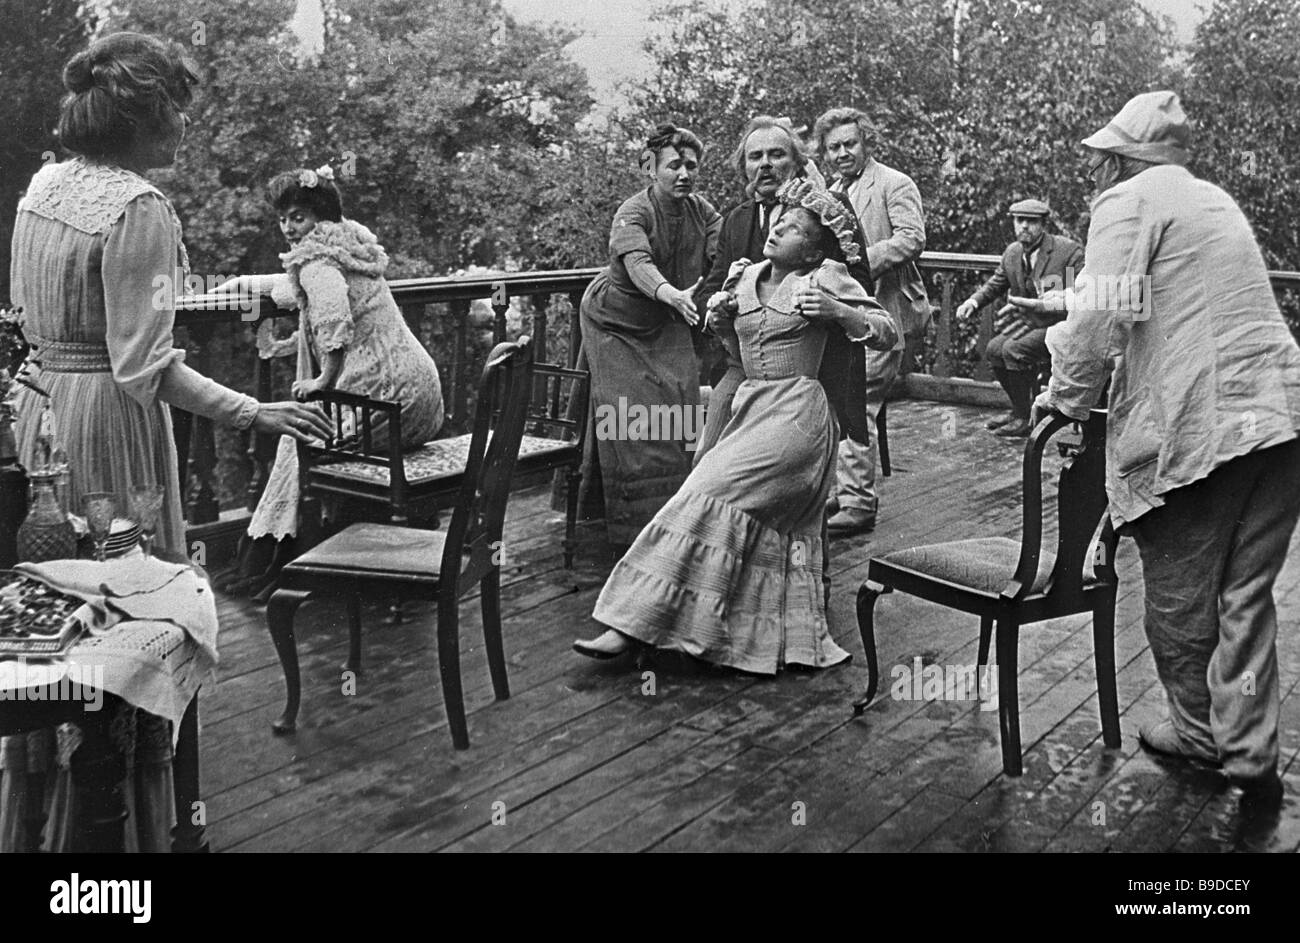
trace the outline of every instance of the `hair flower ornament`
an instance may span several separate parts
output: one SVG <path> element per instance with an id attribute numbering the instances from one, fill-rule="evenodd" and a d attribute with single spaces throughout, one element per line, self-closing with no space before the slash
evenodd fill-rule
<path id="1" fill-rule="evenodd" d="M 334 171 L 330 165 L 325 164 L 315 170 L 303 169 L 298 174 L 298 182 L 301 187 L 308 188 L 318 187 L 322 181 L 333 182 L 335 178 Z"/>
<path id="2" fill-rule="evenodd" d="M 855 226 L 847 208 L 826 190 L 805 179 L 794 178 L 781 185 L 776 194 L 776 199 L 783 204 L 792 208 L 800 208 L 810 212 L 833 233 L 845 257 L 846 263 L 851 265 L 861 261 L 860 248 L 854 240 Z"/>

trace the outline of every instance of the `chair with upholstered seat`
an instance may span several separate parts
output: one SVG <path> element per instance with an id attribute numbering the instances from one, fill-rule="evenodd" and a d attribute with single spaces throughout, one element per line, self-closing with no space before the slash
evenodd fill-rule
<path id="1" fill-rule="evenodd" d="M 300 700 L 300 676 L 293 622 L 296 609 L 312 596 L 343 596 L 348 606 L 350 644 L 347 670 L 361 672 L 360 599 L 362 595 L 436 600 L 438 658 L 448 722 L 456 749 L 469 747 L 459 665 L 459 599 L 477 584 L 480 588 L 485 649 L 494 690 L 498 700 L 509 696 L 500 617 L 500 570 L 503 521 L 524 428 L 532 384 L 530 339 L 524 336 L 517 342 L 498 345 L 490 354 L 481 381 L 474 425 L 465 454 L 458 499 L 447 531 L 431 531 L 390 524 L 364 522 L 352 524 L 285 566 L 267 608 L 269 629 L 284 672 L 287 691 L 285 711 L 272 726 L 278 734 L 294 731 Z"/>
<path id="2" fill-rule="evenodd" d="M 343 416 L 351 417 L 347 441 L 307 447 L 310 470 L 302 476 L 304 498 L 352 508 L 363 505 L 387 514 L 393 524 L 431 518 L 460 494 L 472 436 L 468 434 L 432 441 L 413 449 L 401 449 L 399 435 L 389 435 L 385 445 L 375 449 L 364 435 L 382 413 L 392 429 L 400 429 L 399 405 L 331 391 L 312 396 L 330 409 L 337 429 Z M 529 402 L 527 434 L 522 437 L 516 471 L 521 474 L 562 469 L 567 475 L 566 521 L 563 548 L 565 566 L 571 568 L 576 547 L 576 523 L 585 423 L 573 417 L 586 416 L 589 372 L 547 363 L 535 363 L 532 368 L 535 391 Z"/>
<path id="3" fill-rule="evenodd" d="M 1065 461 L 1059 476 L 1058 537 L 1055 552 L 1042 552 L 1042 459 L 1048 440 L 1073 421 L 1056 413 L 1043 420 L 1028 438 L 1023 463 L 1023 528 L 1020 542 L 1004 537 L 977 538 L 900 550 L 872 559 L 857 598 L 857 615 L 869 671 L 869 687 L 864 697 L 853 706 L 860 715 L 872 701 L 879 682 L 874 628 L 874 606 L 880 595 L 896 590 L 981 617 L 976 678 L 986 666 L 995 623 L 997 628 L 998 702 L 1004 772 L 1011 776 L 1022 774 L 1017 682 L 1017 652 L 1020 627 L 1045 620 L 1085 612 L 1092 613 L 1094 650 L 1103 740 L 1107 748 L 1120 746 L 1113 636 L 1117 578 L 1113 563 L 1117 539 L 1105 510 L 1105 410 L 1093 410 L 1078 445 L 1059 443 Z"/>

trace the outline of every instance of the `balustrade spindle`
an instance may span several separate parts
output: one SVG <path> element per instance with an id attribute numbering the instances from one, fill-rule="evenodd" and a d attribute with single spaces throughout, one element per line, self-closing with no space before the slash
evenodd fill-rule
<path id="1" fill-rule="evenodd" d="M 507 313 L 509 309 L 509 295 L 504 283 L 498 283 L 491 297 L 491 305 L 495 316 L 493 329 L 494 335 L 494 344 L 499 344 L 505 342 L 507 335 Z"/>
<path id="2" fill-rule="evenodd" d="M 536 362 L 546 363 L 550 361 L 548 354 L 548 308 L 550 300 L 550 293 L 530 295 L 530 302 L 533 314 L 532 321 L 532 333 Z M 538 403 L 544 401 L 546 394 L 546 378 L 538 378 L 535 383 L 531 402 Z"/>
<path id="3" fill-rule="evenodd" d="M 985 357 L 988 344 L 993 335 L 993 318 L 996 305 L 984 305 L 979 311 L 978 334 L 976 349 L 977 358 L 974 370 L 975 380 L 988 381 L 993 379 L 992 371 Z"/>
<path id="4" fill-rule="evenodd" d="M 193 497 L 189 503 L 186 516 L 190 524 L 210 523 L 219 519 L 220 508 L 212 486 L 216 465 L 216 448 L 213 424 L 210 419 L 195 415 L 192 420 L 189 453 L 189 473 L 194 479 Z M 195 348 L 190 363 L 200 374 L 212 376 L 211 350 L 215 327 L 210 323 L 197 323 L 190 329 Z"/>
<path id="5" fill-rule="evenodd" d="M 470 300 L 462 299 L 451 301 L 451 309 L 455 325 L 455 358 L 453 362 L 452 401 L 452 422 L 458 429 L 464 425 L 467 417 L 466 404 L 467 383 L 469 382 L 468 345 L 468 333 L 470 305 Z"/>
<path id="6" fill-rule="evenodd" d="M 568 297 L 571 305 L 567 366 L 574 369 L 577 365 L 581 340 L 580 306 L 584 291 L 570 291 Z"/>
<path id="7" fill-rule="evenodd" d="M 250 513 L 254 511 L 265 488 L 278 446 L 278 437 L 249 429 L 247 436 L 246 454 L 251 467 L 245 497 L 245 506 Z M 274 358 L 264 359 L 260 355 L 254 361 L 254 394 L 258 400 L 265 403 L 273 401 L 273 370 Z M 260 319 L 254 326 L 255 332 L 261 323 Z"/>

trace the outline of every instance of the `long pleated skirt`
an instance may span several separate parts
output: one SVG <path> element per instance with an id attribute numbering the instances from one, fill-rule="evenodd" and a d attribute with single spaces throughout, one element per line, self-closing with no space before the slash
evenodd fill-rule
<path id="1" fill-rule="evenodd" d="M 824 607 L 822 526 L 824 506 L 832 487 L 838 427 L 822 387 L 816 379 L 801 376 L 774 380 L 744 380 L 733 397 L 731 418 L 715 446 L 700 460 L 675 496 L 655 515 L 611 573 L 592 614 L 600 622 L 651 645 L 681 651 L 712 663 L 772 675 L 782 666 L 794 664 L 820 668 L 843 662 L 851 656 L 831 638 Z"/>

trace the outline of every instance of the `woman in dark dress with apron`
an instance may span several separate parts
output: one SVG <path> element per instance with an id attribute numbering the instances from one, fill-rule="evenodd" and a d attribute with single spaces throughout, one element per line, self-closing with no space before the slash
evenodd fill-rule
<path id="1" fill-rule="evenodd" d="M 663 123 L 647 141 L 642 164 L 654 184 L 627 200 L 615 214 L 610 237 L 610 263 L 590 284 L 581 303 L 582 350 L 591 374 L 592 433 L 583 479 L 592 482 L 598 461 L 609 540 L 617 551 L 627 547 L 680 486 L 691 469 L 691 450 L 698 433 L 699 371 L 690 328 L 700 320 L 692 297 L 714 255 L 721 218 L 712 205 L 692 192 L 704 146 L 692 132 Z"/>

